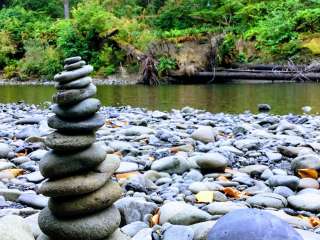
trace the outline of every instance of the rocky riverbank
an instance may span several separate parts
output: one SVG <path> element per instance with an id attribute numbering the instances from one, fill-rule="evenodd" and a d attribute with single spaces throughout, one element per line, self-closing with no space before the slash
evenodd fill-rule
<path id="1" fill-rule="evenodd" d="M 297 115 L 276 116 L 263 113 L 256 115 L 245 113 L 237 115 L 223 114 L 213 114 L 187 107 L 169 112 L 149 111 L 143 109 L 126 107 L 115 108 L 103 107 L 100 111 L 107 119 L 106 123 L 97 133 L 97 140 L 105 144 L 109 159 L 120 159 L 121 163 L 113 179 L 119 182 L 124 191 L 122 198 L 115 204 L 122 214 L 121 232 L 134 240 L 205 240 L 209 231 L 220 217 L 236 209 L 259 208 L 279 217 L 297 229 L 304 239 L 313 240 L 320 239 L 320 196 L 318 172 L 320 168 L 320 116 Z M 35 239 L 41 234 L 37 221 L 39 211 L 47 206 L 48 198 L 38 193 L 44 179 L 39 170 L 39 161 L 49 149 L 44 146 L 45 137 L 53 131 L 47 126 L 47 118 L 52 115 L 51 110 L 44 110 L 36 106 L 21 104 L 0 104 L 0 218 L 0 235 L 7 239 Z M 119 233 L 119 240 L 128 239 Z M 97 180 L 90 183 L 96 184 Z"/>

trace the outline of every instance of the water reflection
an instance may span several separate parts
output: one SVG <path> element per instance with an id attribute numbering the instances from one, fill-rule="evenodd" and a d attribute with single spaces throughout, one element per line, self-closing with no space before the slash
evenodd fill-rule
<path id="1" fill-rule="evenodd" d="M 301 106 L 309 105 L 313 107 L 314 112 L 320 111 L 320 103 L 319 99 L 320 89 L 320 85 L 316 84 L 288 84 L 229 84 L 207 85 L 169 85 L 157 87 L 137 86 L 98 86 L 98 97 L 104 105 L 116 106 L 127 105 L 152 109 L 169 110 L 173 108 L 181 108 L 188 105 L 196 108 L 205 109 L 212 112 L 223 112 L 238 113 L 247 110 L 256 111 L 257 104 L 262 103 L 267 103 L 271 105 L 274 113 L 278 114 L 301 113 Z M 51 97 L 55 91 L 54 87 L 44 86 L 0 86 L 0 102 L 5 103 L 10 103 L 22 100 L 34 104 L 40 104 L 46 101 L 51 101 Z"/>

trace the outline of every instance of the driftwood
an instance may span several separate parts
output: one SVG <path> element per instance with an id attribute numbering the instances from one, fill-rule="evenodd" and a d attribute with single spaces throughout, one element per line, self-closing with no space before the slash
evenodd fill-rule
<path id="1" fill-rule="evenodd" d="M 237 69 L 252 70 L 281 71 L 292 71 L 311 72 L 320 72 L 320 64 L 319 62 L 315 62 L 308 65 L 296 65 L 289 61 L 288 64 L 284 65 L 268 64 L 233 64 L 229 67 L 232 69 Z"/>
<path id="2" fill-rule="evenodd" d="M 238 71 L 233 69 L 231 70 L 226 69 L 224 70 L 217 70 L 213 73 L 214 72 L 200 72 L 195 74 L 192 78 L 198 79 L 196 78 L 202 79 L 200 78 L 207 79 L 209 82 L 213 78 L 216 80 L 269 80 L 276 81 L 280 80 L 291 81 L 320 81 L 320 74 L 312 72 L 310 73 L 306 73 L 302 76 L 298 75 L 297 72 L 271 71 L 267 71 L 243 70 Z M 171 76 L 173 78 L 182 78 L 183 76 L 172 73 Z"/>

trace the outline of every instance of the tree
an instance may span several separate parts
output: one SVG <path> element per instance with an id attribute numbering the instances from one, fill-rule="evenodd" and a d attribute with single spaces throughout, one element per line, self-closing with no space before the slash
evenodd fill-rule
<path id="1" fill-rule="evenodd" d="M 66 19 L 70 18 L 70 8 L 69 10 L 70 7 L 69 0 L 63 0 L 64 4 L 64 16 Z"/>

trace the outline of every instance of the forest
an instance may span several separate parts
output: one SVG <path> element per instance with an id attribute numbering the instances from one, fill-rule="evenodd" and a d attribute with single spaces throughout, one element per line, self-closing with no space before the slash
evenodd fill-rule
<path id="1" fill-rule="evenodd" d="M 106 77 L 124 69 L 131 74 L 139 72 L 143 63 L 140 58 L 152 56 L 158 75 L 165 75 L 172 70 L 180 70 L 184 62 L 188 65 L 188 61 L 180 60 L 191 56 L 179 56 L 165 50 L 163 46 L 173 46 L 175 50 L 184 48 L 186 44 L 198 45 L 199 52 L 209 46 L 204 43 L 216 40 L 217 47 L 213 64 L 211 60 L 201 64 L 200 68 L 210 68 L 209 65 L 224 66 L 236 63 L 256 64 L 267 63 L 283 63 L 291 61 L 297 64 L 306 64 L 316 60 L 320 50 L 320 0 L 147 0 L 72 0 L 68 1 L 56 0 L 9 0 L 0 2 L 0 68 L 5 79 L 44 79 L 51 80 L 54 74 L 61 70 L 62 60 L 71 56 L 80 55 L 95 68 L 95 76 Z M 201 57 L 195 59 L 198 68 L 199 62 L 203 61 Z M 68 9 L 63 8 L 67 1 Z"/>

